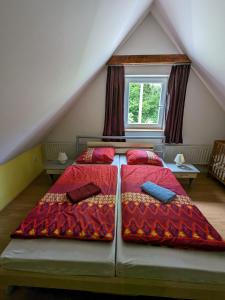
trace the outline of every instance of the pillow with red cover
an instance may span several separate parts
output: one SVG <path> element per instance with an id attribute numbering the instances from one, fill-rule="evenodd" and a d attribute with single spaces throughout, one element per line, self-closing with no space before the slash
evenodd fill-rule
<path id="1" fill-rule="evenodd" d="M 80 155 L 76 161 L 78 163 L 85 164 L 103 164 L 112 163 L 115 153 L 115 149 L 110 147 L 106 147 L 108 148 L 88 148 Z"/>
<path id="2" fill-rule="evenodd" d="M 158 155 L 151 151 L 143 150 L 129 150 L 126 152 L 127 162 L 127 163 L 131 165 L 140 164 L 148 164 L 158 166 L 163 166 L 162 160 L 161 159 Z"/>

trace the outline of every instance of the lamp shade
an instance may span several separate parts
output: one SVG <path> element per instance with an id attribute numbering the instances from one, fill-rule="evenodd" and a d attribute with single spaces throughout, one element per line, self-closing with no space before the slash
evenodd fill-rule
<path id="1" fill-rule="evenodd" d="M 174 160 L 177 165 L 181 165 L 185 162 L 184 155 L 182 153 L 178 153 L 180 154 L 177 154 Z"/>
<path id="2" fill-rule="evenodd" d="M 68 158 L 65 152 L 59 152 L 58 157 L 58 161 L 62 164 L 67 163 L 65 162 L 69 159 Z"/>

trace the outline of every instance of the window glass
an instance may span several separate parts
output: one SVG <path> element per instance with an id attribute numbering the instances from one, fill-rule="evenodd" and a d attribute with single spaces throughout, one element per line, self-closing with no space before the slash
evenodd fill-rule
<path id="1" fill-rule="evenodd" d="M 126 127 L 137 128 L 152 128 L 163 128 L 163 119 L 165 100 L 165 94 L 167 81 L 167 77 L 126 77 L 125 106 L 125 115 Z"/>

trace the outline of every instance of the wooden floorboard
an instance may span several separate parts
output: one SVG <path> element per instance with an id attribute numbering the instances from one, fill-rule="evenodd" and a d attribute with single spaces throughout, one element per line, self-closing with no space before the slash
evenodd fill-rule
<path id="1" fill-rule="evenodd" d="M 225 187 L 224 185 L 205 173 L 201 173 L 198 177 L 189 188 L 187 182 L 181 181 L 185 189 L 194 202 L 212 225 L 213 225 L 225 240 Z"/>
<path id="2" fill-rule="evenodd" d="M 188 181 L 183 180 L 181 182 L 188 194 L 214 227 L 216 228 L 225 240 L 225 189 L 223 185 L 211 177 L 207 177 L 206 173 L 201 173 L 195 181 L 194 180 L 191 187 L 188 186 Z M 32 208 L 35 204 L 47 191 L 52 184 L 48 176 L 44 172 L 41 175 L 0 213 L 0 253 L 6 247 L 10 240 L 10 233 L 19 225 L 22 220 Z M 3 291 L 0 290 L 0 299 L 18 299 L 16 300 L 25 299 L 49 299 L 93 299 L 93 295 L 85 293 L 78 293 L 74 291 L 68 291 L 64 292 L 60 291 L 55 291 L 47 289 L 33 289 L 19 288 L 9 296 L 4 295 Z M 107 298 L 116 299 L 116 295 L 111 297 L 107 296 Z M 104 295 L 101 299 L 105 299 Z"/>
<path id="3" fill-rule="evenodd" d="M 44 173 L 43 173 L 35 180 L 17 197 L 4 209 L 0 213 L 0 253 L 6 247 L 10 240 L 10 233 L 15 230 L 22 220 L 27 214 L 34 206 L 39 199 L 44 195 L 52 184 L 48 176 Z"/>

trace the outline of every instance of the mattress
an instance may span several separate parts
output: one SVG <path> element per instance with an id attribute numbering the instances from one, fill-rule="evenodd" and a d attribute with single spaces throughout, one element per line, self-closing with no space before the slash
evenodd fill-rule
<path id="1" fill-rule="evenodd" d="M 214 252 L 195 250 L 177 249 L 173 248 L 131 243 L 127 243 L 123 241 L 121 233 L 122 231 L 121 209 L 120 192 L 119 192 L 118 200 L 117 237 L 116 268 L 116 276 L 126 278 L 137 278 L 165 280 L 191 282 L 212 283 L 214 282 L 224 284 L 225 276 L 225 252 Z M 122 156 L 119 164 L 125 164 L 126 160 Z M 118 181 L 118 186 L 120 186 L 120 181 Z"/>
<path id="2" fill-rule="evenodd" d="M 20 239 L 12 239 L 9 244 L 0 256 L 0 263 L 4 269 L 13 270 L 44 273 L 47 274 L 83 276 L 104 276 L 111 277 L 115 276 L 115 262 L 116 236 L 112 242 L 86 241 L 75 240 L 53 239 L 32 239 L 28 240 Z M 117 155 L 114 160 L 113 164 L 119 166 L 119 156 Z M 117 206 L 114 213 L 117 214 Z M 116 214 L 114 219 L 117 219 Z"/>
<path id="3" fill-rule="evenodd" d="M 104 242 L 87 241 L 46 239 L 34 240 L 13 239 L 6 248 L 1 255 L 1 264 L 4 269 L 34 272 L 38 272 L 48 274 L 87 276 L 104 276 L 113 277 L 115 274 L 115 238 L 112 243 Z"/>
<path id="4" fill-rule="evenodd" d="M 120 277 L 137 278 L 168 280 L 191 282 L 208 282 L 212 283 L 214 282 L 224 284 L 225 276 L 225 253 L 221 252 L 211 252 L 195 250 L 186 250 L 147 245 L 126 243 L 122 240 L 121 233 L 121 215 L 118 215 L 117 242 L 116 271 L 116 276 Z"/>

